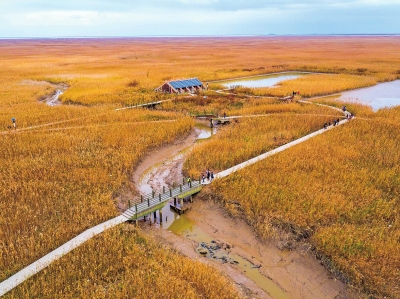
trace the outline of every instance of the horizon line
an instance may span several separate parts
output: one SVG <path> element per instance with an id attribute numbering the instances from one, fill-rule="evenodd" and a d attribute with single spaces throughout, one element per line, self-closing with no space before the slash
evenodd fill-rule
<path id="1" fill-rule="evenodd" d="M 118 35 L 112 36 L 48 36 L 26 37 L 21 36 L 19 37 L 0 37 L 0 40 L 5 40 L 10 39 L 10 40 L 43 39 L 97 39 L 107 39 L 130 38 L 172 38 L 176 37 L 180 38 L 193 37 L 250 37 L 291 37 L 324 36 L 399 36 L 400 33 L 342 33 L 320 34 L 316 33 L 312 34 L 275 34 L 272 33 L 268 34 L 235 34 L 213 35 L 141 35 L 123 36 L 125 35 L 117 36 Z"/>

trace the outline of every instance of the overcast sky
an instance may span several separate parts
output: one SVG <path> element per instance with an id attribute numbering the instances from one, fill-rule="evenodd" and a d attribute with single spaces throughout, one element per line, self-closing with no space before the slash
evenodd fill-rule
<path id="1" fill-rule="evenodd" d="M 182 35 L 262 35 L 275 34 L 279 35 L 294 34 L 389 34 L 400 33 L 400 0 L 232 0 L 84 0 L 0 0 L 0 37 L 52 37 L 75 36 L 137 36 Z"/>

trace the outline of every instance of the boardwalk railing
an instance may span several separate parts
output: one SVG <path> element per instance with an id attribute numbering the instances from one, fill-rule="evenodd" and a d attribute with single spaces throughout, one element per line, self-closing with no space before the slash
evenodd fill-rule
<path id="1" fill-rule="evenodd" d="M 160 194 L 157 197 L 155 193 L 149 194 L 141 198 L 143 202 L 139 203 L 125 211 L 122 215 L 98 225 L 85 231 L 79 235 L 30 265 L 26 267 L 7 279 L 0 283 L 0 297 L 33 275 L 37 273 L 46 267 L 51 263 L 96 235 L 130 219 L 137 219 L 160 209 L 172 198 L 183 198 L 199 192 L 203 186 L 200 181 L 194 181 L 189 184 L 184 184 Z M 243 168 L 284 150 L 290 147 L 329 130 L 337 126 L 334 126 L 322 129 L 298 139 L 266 153 L 237 165 L 215 175 L 216 179 L 222 178 Z M 337 123 L 340 125 L 348 122 L 347 118 Z M 348 111 L 343 112 L 346 116 L 351 115 Z M 339 108 L 328 106 L 329 107 L 341 111 Z M 301 101 L 302 102 L 312 104 L 311 102 Z M 327 106 L 322 104 L 316 104 L 322 106 Z"/>
<path id="2" fill-rule="evenodd" d="M 167 190 L 164 192 L 157 195 L 154 192 L 141 197 L 141 203 L 136 204 L 125 211 L 122 215 L 129 219 L 135 220 L 144 216 L 148 215 L 152 212 L 162 209 L 171 199 L 176 198 L 184 198 L 199 192 L 202 188 L 201 180 L 196 180 L 189 183 L 182 184 L 175 188 Z"/>
<path id="3" fill-rule="evenodd" d="M 116 111 L 130 109 L 144 107 L 154 107 L 163 103 L 165 101 L 153 101 L 155 102 L 139 103 L 129 106 L 115 109 Z"/>

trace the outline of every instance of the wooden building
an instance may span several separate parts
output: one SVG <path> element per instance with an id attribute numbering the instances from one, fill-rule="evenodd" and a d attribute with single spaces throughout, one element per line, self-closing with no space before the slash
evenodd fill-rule
<path id="1" fill-rule="evenodd" d="M 192 79 L 188 79 L 171 81 L 166 82 L 155 90 L 155 91 L 167 93 L 183 93 L 187 92 L 190 93 L 194 93 L 197 91 L 205 89 L 205 88 L 203 84 L 199 79 L 195 78 L 190 78 Z"/>

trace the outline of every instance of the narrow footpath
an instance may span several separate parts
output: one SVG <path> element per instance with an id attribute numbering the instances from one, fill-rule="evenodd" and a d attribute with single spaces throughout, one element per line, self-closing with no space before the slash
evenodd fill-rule
<path id="1" fill-rule="evenodd" d="M 45 268 L 53 262 L 82 244 L 96 235 L 106 230 L 116 226 L 128 220 L 126 217 L 121 215 L 87 230 L 82 233 L 35 262 L 26 267 L 2 282 L 0 284 L 0 297 L 17 286 L 24 281 Z M 222 178 L 241 169 L 289 148 L 332 129 L 338 126 L 332 126 L 322 129 L 291 142 L 247 161 L 216 174 L 216 179 Z M 340 121 L 338 125 L 342 125 L 348 121 L 347 118 Z M 341 110 L 335 107 L 327 106 L 331 108 Z M 343 113 L 347 116 L 348 112 Z"/>

